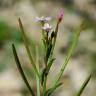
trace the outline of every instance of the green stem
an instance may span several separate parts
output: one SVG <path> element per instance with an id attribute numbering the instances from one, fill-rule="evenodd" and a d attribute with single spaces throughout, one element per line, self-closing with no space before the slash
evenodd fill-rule
<path id="1" fill-rule="evenodd" d="M 44 96 L 44 95 L 46 91 L 46 89 L 47 77 L 44 78 L 43 90 L 43 96 Z"/>
<path id="2" fill-rule="evenodd" d="M 32 96 L 36 96 L 35 95 L 29 84 L 25 75 L 22 68 L 18 57 L 17 54 L 14 44 L 12 44 L 12 48 L 15 60 L 19 71 L 26 85 L 30 92 Z"/>
<path id="3" fill-rule="evenodd" d="M 39 65 L 39 60 L 38 51 L 38 47 L 36 45 L 36 63 L 37 67 L 36 65 L 38 72 L 40 72 Z M 40 80 L 36 74 L 37 87 L 37 96 L 40 96 Z"/>

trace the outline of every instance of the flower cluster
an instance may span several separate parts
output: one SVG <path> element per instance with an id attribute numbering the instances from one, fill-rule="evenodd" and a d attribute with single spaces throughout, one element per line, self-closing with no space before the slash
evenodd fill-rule
<path id="1" fill-rule="evenodd" d="M 41 23 L 43 25 L 42 28 L 43 30 L 47 32 L 51 31 L 52 27 L 52 26 L 47 22 L 51 20 L 51 17 L 47 17 L 41 16 L 43 17 L 36 17 L 36 21 Z"/>
<path id="2" fill-rule="evenodd" d="M 51 20 L 51 17 L 46 17 L 42 16 L 40 17 L 36 17 L 36 21 L 41 23 L 43 25 L 42 28 L 44 31 L 49 32 L 51 31 L 52 27 L 48 22 Z M 64 15 L 64 11 L 63 13 L 62 9 L 58 15 L 58 18 L 57 19 L 59 24 L 62 20 Z"/>

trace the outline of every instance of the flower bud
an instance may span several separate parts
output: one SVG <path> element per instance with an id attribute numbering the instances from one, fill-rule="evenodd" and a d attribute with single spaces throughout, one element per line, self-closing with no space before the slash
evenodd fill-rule
<path id="1" fill-rule="evenodd" d="M 64 15 L 64 11 L 62 10 L 61 10 L 58 15 L 58 22 L 60 23 L 62 20 Z"/>

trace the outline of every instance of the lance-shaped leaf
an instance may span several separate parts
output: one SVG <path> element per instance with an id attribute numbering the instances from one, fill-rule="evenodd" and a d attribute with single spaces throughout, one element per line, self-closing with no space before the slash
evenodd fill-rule
<path id="1" fill-rule="evenodd" d="M 83 92 L 85 88 L 89 82 L 91 78 L 91 75 L 89 75 L 86 79 L 78 92 L 76 96 L 81 96 L 81 95 Z"/>
<path id="2" fill-rule="evenodd" d="M 18 69 L 26 85 L 32 95 L 32 96 L 36 96 L 35 95 L 29 84 L 25 75 L 22 68 L 18 57 L 17 54 L 14 44 L 12 44 L 12 48 L 14 56 L 17 66 Z"/>
<path id="3" fill-rule="evenodd" d="M 81 24 L 79 31 L 78 29 L 77 32 L 75 34 L 74 38 L 72 42 L 72 45 L 70 47 L 67 55 L 64 62 L 61 67 L 60 71 L 57 75 L 57 77 L 54 83 L 53 82 L 53 86 L 56 86 L 57 82 L 58 83 L 62 76 L 64 71 L 65 71 L 66 66 L 67 66 L 70 59 L 76 47 L 80 34 L 80 33 L 83 29 L 82 30 L 83 25 Z"/>
<path id="4" fill-rule="evenodd" d="M 22 34 L 25 46 L 26 49 L 30 60 L 34 70 L 36 76 L 36 73 L 38 77 L 40 77 L 37 69 L 32 56 L 30 50 L 28 46 L 27 38 L 25 33 L 24 30 L 23 25 L 20 18 L 18 20 L 20 29 L 21 29 Z"/>
<path id="5" fill-rule="evenodd" d="M 51 51 L 52 47 L 52 44 L 50 42 L 47 48 L 46 56 L 46 60 L 45 60 L 47 64 Z"/>
<path id="6" fill-rule="evenodd" d="M 44 68 L 41 75 L 41 85 L 43 85 L 45 77 L 47 76 L 53 63 L 55 59 L 51 59 L 48 64 L 47 67 L 48 68 Z"/>
<path id="7" fill-rule="evenodd" d="M 45 92 L 44 96 L 49 96 L 59 87 L 64 83 L 60 83 L 58 84 L 54 87 L 49 89 Z"/>
<path id="8" fill-rule="evenodd" d="M 51 38 L 52 40 L 55 36 L 55 34 L 54 30 L 51 34 Z"/>
<path id="9" fill-rule="evenodd" d="M 41 85 L 43 86 L 44 81 L 45 77 L 46 69 L 47 68 L 43 69 L 41 76 Z"/>
<path id="10" fill-rule="evenodd" d="M 53 63 L 55 59 L 56 58 L 54 58 L 50 60 L 47 66 L 46 72 L 47 71 L 46 73 L 48 74 Z"/>

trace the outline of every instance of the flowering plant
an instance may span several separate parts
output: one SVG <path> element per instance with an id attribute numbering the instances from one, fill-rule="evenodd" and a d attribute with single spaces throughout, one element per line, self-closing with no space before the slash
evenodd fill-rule
<path id="1" fill-rule="evenodd" d="M 43 70 L 41 71 L 43 72 L 40 72 L 40 68 L 38 62 L 38 49 L 36 46 L 36 63 L 35 60 L 33 58 L 29 49 L 29 46 L 27 42 L 27 38 L 24 31 L 23 25 L 20 18 L 18 20 L 24 42 L 26 50 L 28 54 L 28 56 L 33 67 L 33 73 L 36 78 L 37 84 L 37 93 L 34 93 L 34 92 L 27 80 L 27 79 L 21 66 L 21 64 L 17 54 L 16 49 L 14 45 L 15 44 L 12 44 L 12 48 L 15 60 L 20 73 L 31 94 L 33 96 L 51 96 L 54 91 L 63 84 L 62 83 L 60 80 L 67 65 L 70 59 L 77 44 L 79 36 L 80 36 L 80 33 L 83 29 L 82 23 L 81 25 L 77 32 L 75 32 L 75 35 L 73 40 L 72 43 L 71 47 L 69 49 L 68 53 L 64 62 L 62 65 L 60 70 L 58 74 L 57 75 L 56 79 L 55 79 L 53 84 L 52 82 L 52 86 L 47 86 L 47 81 L 48 75 L 50 71 L 52 65 L 55 59 L 53 55 L 54 53 L 54 49 L 56 42 L 59 26 L 63 18 L 64 14 L 64 13 L 65 12 L 61 11 L 58 16 L 57 21 L 56 27 L 55 30 L 53 30 L 51 24 L 50 26 L 49 21 L 52 19 L 49 17 L 45 17 L 43 16 L 39 18 L 38 16 L 36 19 L 36 21 L 41 23 L 42 27 L 41 30 L 42 28 L 42 39 L 44 46 L 44 62 L 45 66 Z M 89 75 L 86 80 L 85 80 L 83 84 L 78 92 L 77 94 L 76 92 L 76 96 L 80 96 L 82 93 L 84 89 L 88 83 L 91 77 L 91 75 Z"/>

